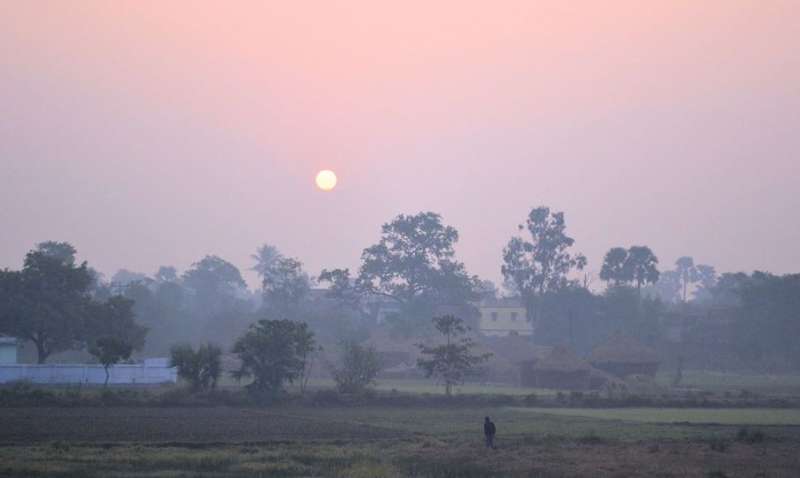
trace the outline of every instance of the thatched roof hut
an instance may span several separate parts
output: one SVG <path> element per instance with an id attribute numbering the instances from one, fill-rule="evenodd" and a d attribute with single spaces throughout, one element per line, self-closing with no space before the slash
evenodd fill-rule
<path id="1" fill-rule="evenodd" d="M 521 379 L 523 385 L 541 388 L 576 390 L 583 390 L 589 387 L 591 367 L 589 363 L 579 357 L 566 346 L 557 346 L 545 357 L 537 360 L 533 360 L 523 363 L 521 367 Z"/>
<path id="2" fill-rule="evenodd" d="M 617 333 L 594 349 L 591 354 L 589 360 L 593 366 L 619 377 L 625 377 L 631 375 L 645 375 L 654 376 L 660 363 L 657 353 L 634 338 Z"/>

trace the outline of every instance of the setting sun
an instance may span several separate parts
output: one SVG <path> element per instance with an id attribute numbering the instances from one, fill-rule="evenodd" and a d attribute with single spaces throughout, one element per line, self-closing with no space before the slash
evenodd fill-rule
<path id="1" fill-rule="evenodd" d="M 329 170 L 322 170 L 317 174 L 316 179 L 316 184 L 318 188 L 324 191 L 329 191 L 333 190 L 336 186 L 337 182 L 337 178 L 334 172 Z"/>

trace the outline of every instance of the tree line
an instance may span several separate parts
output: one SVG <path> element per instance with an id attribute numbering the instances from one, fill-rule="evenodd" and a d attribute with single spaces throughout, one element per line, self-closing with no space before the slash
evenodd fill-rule
<path id="1" fill-rule="evenodd" d="M 0 332 L 32 341 L 41 363 L 57 352 L 80 348 L 103 356 L 101 348 L 118 350 L 125 357 L 126 347 L 111 342 L 113 336 L 143 354 L 164 354 L 176 343 L 202 344 L 210 338 L 226 346 L 231 346 L 259 320 L 289 320 L 307 323 L 321 343 L 362 342 L 377 325 L 378 316 L 393 334 L 407 337 L 424 336 L 434 330 L 433 316 L 453 315 L 476 327 L 479 301 L 504 295 L 518 298 L 525 307 L 527 319 L 536 325 L 535 341 L 544 344 L 568 343 L 581 352 L 618 330 L 652 344 L 664 337 L 663 318 L 690 310 L 702 315 L 714 308 L 724 308 L 731 319 L 729 347 L 758 360 L 800 365 L 799 358 L 785 338 L 799 323 L 796 304 L 798 275 L 776 276 L 765 272 L 718 275 L 713 265 L 697 264 L 690 256 L 679 258 L 671 269 L 660 270 L 657 255 L 646 245 L 610 248 L 600 268 L 600 278 L 607 286 L 600 293 L 592 290 L 587 258 L 575 249 L 575 239 L 568 234 L 565 214 L 543 206 L 533 208 L 501 252 L 502 293 L 495 284 L 470 273 L 456 255 L 459 232 L 435 213 L 401 214 L 382 226 L 377 243 L 364 247 L 357 270 L 328 267 L 315 276 L 306 272 L 300 259 L 286 256 L 269 243 L 254 251 L 252 268 L 261 279 L 261 290 L 249 291 L 238 267 L 215 255 L 203 257 L 182 273 L 166 265 L 150 276 L 122 270 L 106 281 L 86 263 L 76 264 L 74 246 L 47 241 L 28 253 L 22 270 L 2 270 L 0 276 Z"/>

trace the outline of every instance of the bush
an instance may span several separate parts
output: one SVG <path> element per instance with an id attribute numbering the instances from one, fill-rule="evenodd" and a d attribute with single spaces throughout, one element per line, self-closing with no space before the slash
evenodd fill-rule
<path id="1" fill-rule="evenodd" d="M 236 341 L 233 351 L 241 360 L 240 369 L 233 372 L 233 377 L 239 380 L 252 376 L 253 382 L 248 385 L 248 390 L 261 401 L 270 401 L 279 397 L 283 391 L 285 382 L 291 383 L 295 380 L 302 377 L 308 366 L 308 360 L 315 347 L 314 334 L 309 330 L 308 323 L 285 320 L 261 320 L 251 325 L 248 331 Z"/>
<path id="2" fill-rule="evenodd" d="M 340 393 L 363 393 L 370 385 L 374 384 L 375 379 L 382 368 L 380 358 L 373 346 L 363 346 L 351 341 L 342 344 L 342 355 L 340 367 L 332 367 L 332 373 L 338 389 Z"/>
<path id="3" fill-rule="evenodd" d="M 170 366 L 177 368 L 178 376 L 188 382 L 194 391 L 215 389 L 221 372 L 221 348 L 211 343 L 207 343 L 199 347 L 196 352 L 189 344 L 181 344 L 173 346 L 170 352 Z"/>

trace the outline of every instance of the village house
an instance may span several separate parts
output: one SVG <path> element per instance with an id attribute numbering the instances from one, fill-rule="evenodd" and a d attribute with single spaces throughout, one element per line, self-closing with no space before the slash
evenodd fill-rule
<path id="1" fill-rule="evenodd" d="M 623 378 L 632 375 L 642 375 L 654 377 L 659 367 L 660 361 L 656 352 L 634 338 L 617 333 L 595 348 L 590 355 L 589 360 L 592 366 L 618 377 Z"/>
<path id="2" fill-rule="evenodd" d="M 547 356 L 537 360 L 531 360 L 522 364 L 520 369 L 522 386 L 564 390 L 585 390 L 590 387 L 592 367 L 589 363 L 579 357 L 566 346 L 555 346 Z"/>
<path id="3" fill-rule="evenodd" d="M 527 320 L 526 309 L 519 299 L 513 298 L 501 298 L 482 301 L 479 306 L 480 317 L 479 318 L 479 329 L 482 334 L 488 336 L 501 336 L 518 335 L 529 336 L 533 335 L 534 329 L 533 325 Z"/>

